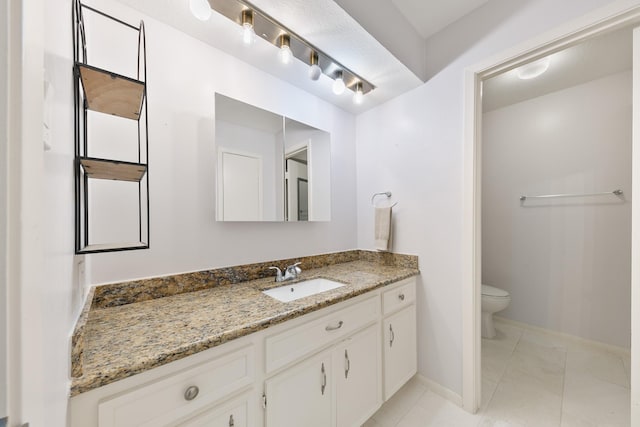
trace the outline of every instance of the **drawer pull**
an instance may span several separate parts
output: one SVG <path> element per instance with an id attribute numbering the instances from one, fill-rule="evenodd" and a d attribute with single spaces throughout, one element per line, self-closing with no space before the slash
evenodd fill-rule
<path id="1" fill-rule="evenodd" d="M 347 380 L 350 369 L 350 361 L 347 350 L 345 350 L 345 380 L 346 378 Z"/>
<path id="2" fill-rule="evenodd" d="M 343 321 L 339 321 L 337 326 L 333 326 L 329 325 L 325 327 L 326 332 L 327 331 L 331 331 L 339 329 L 343 326 Z"/>
<path id="3" fill-rule="evenodd" d="M 200 389 L 196 386 L 191 386 L 186 389 L 184 396 L 185 400 L 190 401 L 194 399 L 198 396 L 199 390 Z"/>
<path id="4" fill-rule="evenodd" d="M 229 423 L 229 427 L 234 427 L 235 425 L 234 419 L 232 414 L 231 416 L 230 414 Z"/>
<path id="5" fill-rule="evenodd" d="M 321 394 L 324 395 L 325 390 L 327 383 L 327 379 L 324 363 L 322 363 L 321 368 L 322 379 L 321 388 Z"/>
<path id="6" fill-rule="evenodd" d="M 398 298 L 402 301 L 404 301 L 405 297 L 404 293 L 400 294 L 399 293 Z"/>
<path id="7" fill-rule="evenodd" d="M 395 339 L 395 336 L 391 323 L 389 328 L 390 332 L 390 346 L 391 348 Z"/>

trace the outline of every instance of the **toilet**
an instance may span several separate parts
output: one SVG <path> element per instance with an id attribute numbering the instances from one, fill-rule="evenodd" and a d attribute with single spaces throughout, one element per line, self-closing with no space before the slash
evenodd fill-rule
<path id="1" fill-rule="evenodd" d="M 481 284 L 481 310 L 482 314 L 481 323 L 481 332 L 483 338 L 494 338 L 496 334 L 493 322 L 493 314 L 507 308 L 511 300 L 509 292 L 489 285 Z"/>

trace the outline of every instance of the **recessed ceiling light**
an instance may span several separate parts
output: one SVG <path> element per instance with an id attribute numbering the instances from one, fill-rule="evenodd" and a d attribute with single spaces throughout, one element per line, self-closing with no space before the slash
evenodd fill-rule
<path id="1" fill-rule="evenodd" d="M 546 72 L 550 64 L 550 57 L 546 57 L 528 64 L 523 65 L 516 70 L 519 78 L 523 80 L 527 80 L 535 78 L 541 75 Z"/>

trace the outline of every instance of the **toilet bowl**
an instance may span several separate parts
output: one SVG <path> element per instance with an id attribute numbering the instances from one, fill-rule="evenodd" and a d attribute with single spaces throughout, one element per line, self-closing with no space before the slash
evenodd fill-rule
<path id="1" fill-rule="evenodd" d="M 493 322 L 493 314 L 507 308 L 511 300 L 509 292 L 503 290 L 489 285 L 481 284 L 481 310 L 482 314 L 481 323 L 481 332 L 483 338 L 494 338 L 496 334 Z"/>

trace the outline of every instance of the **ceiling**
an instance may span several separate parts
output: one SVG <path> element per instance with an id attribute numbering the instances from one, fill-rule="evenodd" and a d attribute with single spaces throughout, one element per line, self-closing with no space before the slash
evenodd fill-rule
<path id="1" fill-rule="evenodd" d="M 250 0 L 255 6 L 286 25 L 293 31 L 372 83 L 377 88 L 365 96 L 363 105 L 354 105 L 350 90 L 338 97 L 331 90 L 332 80 L 324 74 L 316 83 L 307 77 L 308 66 L 300 61 L 294 61 L 284 68 L 277 59 L 277 48 L 259 37 L 251 47 L 245 47 L 240 40 L 237 24 L 215 12 L 207 23 L 197 20 L 189 13 L 189 0 L 119 0 L 121 2 L 266 72 L 356 115 L 424 84 L 414 58 L 417 50 L 424 56 L 426 47 L 426 38 L 487 3 L 490 0 L 453 0 L 441 1 L 411 0 L 368 0 L 366 9 L 359 0 Z M 518 79 L 513 70 L 484 82 L 483 109 L 488 111 L 631 68 L 631 41 L 630 30 L 622 30 L 586 42 L 553 55 L 548 71 L 538 78 L 526 81 Z M 405 42 L 409 35 L 414 36 L 408 49 Z"/>
<path id="2" fill-rule="evenodd" d="M 546 72 L 540 76 L 529 80 L 521 80 L 517 74 L 518 69 L 511 70 L 483 82 L 483 111 L 487 112 L 573 86 L 581 84 L 613 74 L 632 69 L 632 28 L 628 27 L 586 41 L 553 54 L 549 56 L 550 64 Z"/>
<path id="3" fill-rule="evenodd" d="M 415 0 L 390 0 L 423 38 L 427 38 L 441 30 L 477 8 L 488 2 L 488 0 L 455 0 L 437 1 Z"/>
<path id="4" fill-rule="evenodd" d="M 350 90 L 340 96 L 334 95 L 331 90 L 332 80 L 324 75 L 316 83 L 307 78 L 307 65 L 298 60 L 283 68 L 276 58 L 276 48 L 260 38 L 249 48 L 243 46 L 238 36 L 237 25 L 215 11 L 208 22 L 197 21 L 189 12 L 189 0 L 119 0 L 123 3 L 260 69 L 294 85 L 352 113 L 359 113 L 389 100 L 423 84 L 422 73 L 417 69 L 415 50 L 420 50 L 420 59 L 424 56 L 424 37 L 433 34 L 488 0 L 450 0 L 437 2 L 420 0 L 376 0 L 381 4 L 387 3 L 386 14 L 373 14 L 358 1 L 346 10 L 341 5 L 345 2 L 330 0 L 251 0 L 252 4 L 278 20 L 347 67 L 371 82 L 377 88 L 365 96 L 363 104 L 357 106 L 352 102 Z M 415 33 L 416 42 L 402 54 L 403 43 L 396 34 Z M 358 21 L 358 15 L 367 13 L 369 17 L 366 30 Z M 383 31 L 393 43 L 383 43 Z M 397 15 L 398 19 L 390 20 L 390 14 Z"/>

